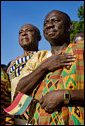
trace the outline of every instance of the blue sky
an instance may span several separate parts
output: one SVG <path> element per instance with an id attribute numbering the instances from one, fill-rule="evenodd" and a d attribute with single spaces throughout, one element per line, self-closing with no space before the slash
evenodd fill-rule
<path id="1" fill-rule="evenodd" d="M 83 5 L 84 1 L 1 1 L 1 64 L 7 64 L 12 60 L 19 56 L 23 55 L 23 49 L 20 47 L 19 42 L 19 31 L 22 25 L 27 24 L 32 24 L 38 27 L 39 28 L 41 33 L 42 39 L 39 43 L 39 50 L 50 50 L 50 46 L 48 42 L 45 39 L 43 35 L 43 22 L 47 13 L 51 11 L 52 10 L 58 10 L 62 11 L 66 13 L 70 16 L 71 20 L 79 20 L 78 16 L 77 18 L 78 8 L 81 6 L 79 5 Z"/>

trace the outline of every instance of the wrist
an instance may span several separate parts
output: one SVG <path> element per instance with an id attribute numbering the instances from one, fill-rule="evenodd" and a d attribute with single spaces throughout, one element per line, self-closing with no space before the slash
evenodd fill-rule
<path id="1" fill-rule="evenodd" d="M 71 99 L 70 91 L 68 90 L 64 90 L 64 104 L 69 104 Z"/>
<path id="2" fill-rule="evenodd" d="M 64 103 L 64 90 L 55 90 L 56 103 L 57 103 L 59 99 L 59 103 L 62 104 Z"/>
<path id="3" fill-rule="evenodd" d="M 71 102 L 82 101 L 84 99 L 84 95 L 82 95 L 82 93 L 84 94 L 84 91 L 83 90 L 70 90 L 70 94 L 71 94 Z M 81 92 L 83 92 L 81 93 Z"/>

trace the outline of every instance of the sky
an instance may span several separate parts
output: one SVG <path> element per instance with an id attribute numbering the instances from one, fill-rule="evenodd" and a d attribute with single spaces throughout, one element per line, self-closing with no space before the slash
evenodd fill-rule
<path id="1" fill-rule="evenodd" d="M 78 13 L 78 8 L 85 3 L 83 2 L 85 1 L 1 1 L 1 64 L 5 64 L 7 65 L 10 61 L 15 59 L 15 58 L 24 54 L 23 49 L 20 47 L 19 42 L 19 31 L 22 25 L 27 24 L 32 24 L 39 28 L 42 38 L 40 42 L 39 43 L 39 50 L 51 50 L 50 45 L 45 39 L 43 35 L 43 24 L 45 17 L 50 11 L 55 10 L 59 10 L 64 12 L 68 14 L 73 22 L 74 20 L 78 21 L 79 19 L 77 15 Z"/>

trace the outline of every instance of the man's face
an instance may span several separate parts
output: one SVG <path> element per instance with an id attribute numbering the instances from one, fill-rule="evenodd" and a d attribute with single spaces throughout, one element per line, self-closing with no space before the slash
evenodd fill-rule
<path id="1" fill-rule="evenodd" d="M 30 44 L 35 42 L 36 40 L 36 36 L 35 32 L 36 34 L 35 28 L 31 25 L 25 25 L 22 27 L 21 28 L 19 32 L 19 44 L 20 44 L 22 48 L 27 48 Z"/>
<path id="2" fill-rule="evenodd" d="M 50 12 L 48 15 L 47 15 L 45 19 L 44 24 L 43 32 L 46 39 L 46 40 L 50 42 L 50 43 L 55 40 L 61 40 L 63 36 L 64 38 L 65 36 L 65 29 L 64 16 L 61 14 L 55 11 Z"/>

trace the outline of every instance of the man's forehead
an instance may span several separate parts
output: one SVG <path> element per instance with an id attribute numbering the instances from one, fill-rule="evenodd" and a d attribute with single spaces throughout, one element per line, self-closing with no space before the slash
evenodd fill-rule
<path id="1" fill-rule="evenodd" d="M 49 18 L 55 17 L 64 19 L 64 14 L 60 13 L 62 12 L 57 11 L 53 11 L 49 13 L 48 14 L 45 18 L 45 20 Z"/>
<path id="2" fill-rule="evenodd" d="M 25 29 L 29 28 L 27 29 L 32 29 L 36 28 L 32 25 L 29 24 L 22 26 L 20 30 Z"/>

